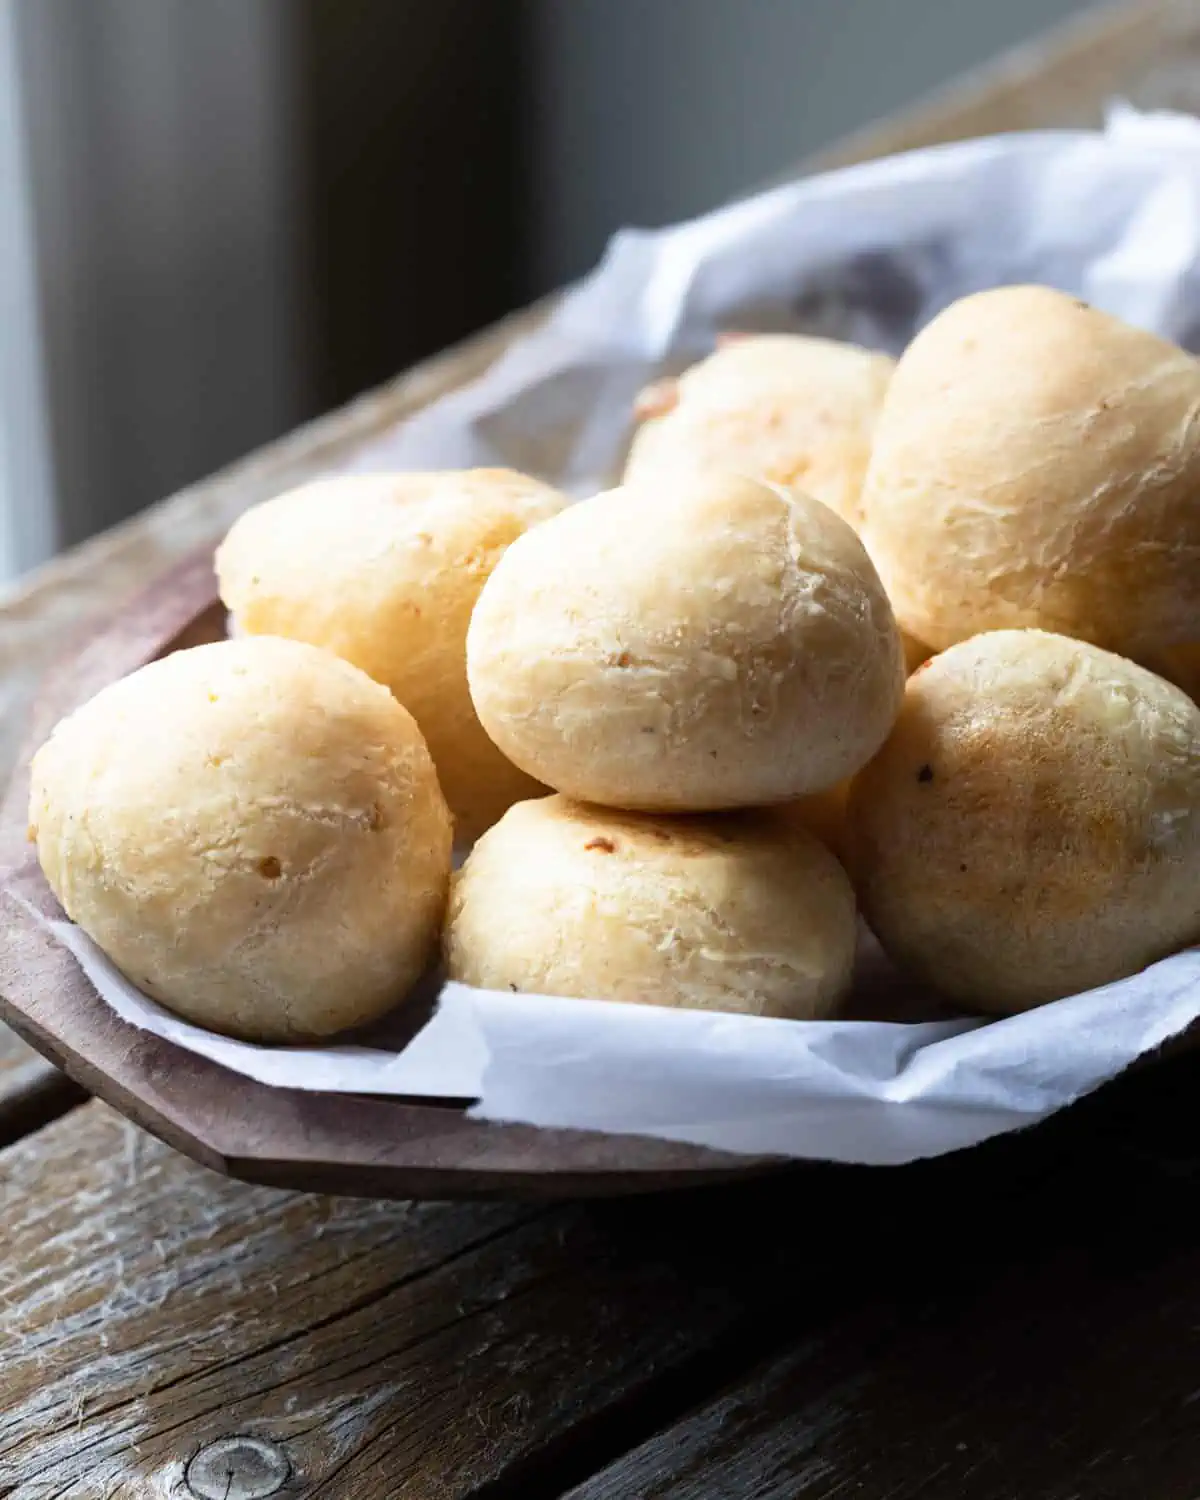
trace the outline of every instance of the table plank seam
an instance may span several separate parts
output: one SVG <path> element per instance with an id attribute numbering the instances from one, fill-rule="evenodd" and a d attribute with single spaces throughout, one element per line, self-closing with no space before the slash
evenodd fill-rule
<path id="1" fill-rule="evenodd" d="M 664 1370 L 611 1404 L 562 1431 L 538 1449 L 511 1464 L 505 1473 L 470 1490 L 462 1500 L 564 1500 L 581 1486 L 614 1467 L 646 1445 L 693 1418 L 718 1399 L 725 1386 L 739 1386 L 757 1369 L 784 1357 L 801 1329 L 811 1334 L 811 1323 L 791 1312 L 782 1322 L 766 1308 L 750 1311 L 744 1324 L 675 1366 Z"/>
<path id="2" fill-rule="evenodd" d="M 0 1152 L 89 1100 L 88 1093 L 51 1063 L 35 1055 L 5 1074 L 0 1092 Z"/>

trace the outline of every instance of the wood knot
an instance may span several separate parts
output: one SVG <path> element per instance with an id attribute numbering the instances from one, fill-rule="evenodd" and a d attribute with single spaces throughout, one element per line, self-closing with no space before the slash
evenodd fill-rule
<path id="1" fill-rule="evenodd" d="M 602 852 L 607 853 L 614 853 L 616 849 L 616 845 L 611 839 L 604 837 L 597 837 L 585 844 L 585 850 Z"/>
<path id="2" fill-rule="evenodd" d="M 239 1435 L 219 1439 L 200 1449 L 186 1465 L 184 1479 L 187 1494 L 195 1500 L 264 1500 L 281 1492 L 291 1477 L 291 1464 L 283 1450 L 271 1441 L 253 1436 Z"/>

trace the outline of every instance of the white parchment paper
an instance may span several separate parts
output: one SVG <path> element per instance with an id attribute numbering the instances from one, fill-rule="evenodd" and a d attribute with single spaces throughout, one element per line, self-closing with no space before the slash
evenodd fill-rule
<path id="1" fill-rule="evenodd" d="M 645 379 L 704 355 L 721 329 L 782 329 L 826 334 L 897 352 L 932 315 L 965 292 L 1017 281 L 1049 282 L 1193 348 L 1200 344 L 1200 123 L 1117 108 L 1103 131 L 1010 135 L 911 154 L 788 185 L 674 229 L 618 234 L 598 271 L 570 294 L 547 325 L 517 344 L 476 384 L 444 399 L 359 455 L 356 469 L 509 465 L 542 474 L 578 495 L 611 481 L 628 442 L 630 401 Z M 1092 1090 L 1200 1018 L 1200 951 L 1183 952 L 1117 984 L 987 1026 L 967 1020 L 788 1022 L 443 987 L 432 1019 L 411 1042 L 301 1049 L 254 1047 L 204 1032 L 171 1016 L 132 987 L 77 929 L 59 922 L 54 930 L 125 1019 L 266 1083 L 311 1089 L 469 1099 L 481 1118 L 655 1136 L 744 1152 L 884 1164 L 944 1153 L 1035 1122 Z M 864 947 L 877 992 L 900 982 Z"/>

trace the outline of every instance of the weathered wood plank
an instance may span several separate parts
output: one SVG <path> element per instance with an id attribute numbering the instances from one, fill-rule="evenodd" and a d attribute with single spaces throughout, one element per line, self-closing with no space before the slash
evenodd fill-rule
<path id="1" fill-rule="evenodd" d="M 37 1053 L 5 1025 L 0 1024 L 0 1147 L 39 1127 L 86 1097 L 85 1093 L 50 1062 Z"/>
<path id="2" fill-rule="evenodd" d="M 0 1101 L 3 1101 L 3 1091 L 10 1076 L 25 1065 L 35 1054 L 11 1032 L 0 1030 Z"/>
<path id="3" fill-rule="evenodd" d="M 457 1257 L 473 1263 L 491 1239 L 523 1222 L 510 1207 L 455 1209 L 314 1198 L 231 1184 L 188 1162 L 97 1103 L 0 1154 L 4 1233 L 0 1283 L 0 1495 L 41 1499 L 52 1495 L 175 1494 L 182 1464 L 205 1439 L 226 1435 L 260 1415 L 230 1410 L 236 1398 L 261 1391 L 275 1433 L 298 1454 L 297 1472 L 336 1461 L 372 1423 L 382 1394 L 366 1371 L 391 1299 L 409 1310 L 407 1327 L 391 1330 L 399 1344 L 429 1336 L 438 1317 L 453 1321 L 457 1304 L 447 1295 L 426 1311 L 422 1280 L 440 1267 L 445 1281 Z M 303 1349 L 312 1355 L 312 1386 L 305 1391 L 286 1378 Z M 347 1372 L 340 1382 L 326 1367 L 336 1346 Z M 460 1272 L 453 1296 L 469 1298 L 471 1275 Z M 264 1393 L 280 1380 L 277 1400 Z"/>
<path id="4" fill-rule="evenodd" d="M 96 1494 L 177 1495 L 188 1462 L 206 1446 L 245 1432 L 279 1446 L 301 1492 L 369 1500 L 465 1496 L 515 1473 L 533 1475 L 570 1431 L 626 1419 L 628 1408 L 738 1339 L 790 1275 L 775 1199 L 739 1198 L 751 1221 L 737 1245 L 699 1203 L 522 1214 L 511 1208 L 386 1205 L 292 1196 L 224 1181 L 182 1159 L 95 1103 L 0 1155 L 6 1247 L 0 1275 L 0 1493 L 10 1500 Z"/>
<path id="5" fill-rule="evenodd" d="M 87 1098 L 87 1094 L 51 1063 L 34 1051 L 6 1027 L 0 1026 L 0 1148 L 34 1130 Z"/>
<path id="6" fill-rule="evenodd" d="M 1092 1103 L 1071 1129 L 1095 1123 L 1094 1151 L 1023 1199 L 982 1203 L 974 1192 L 929 1223 L 919 1201 L 898 1235 L 886 1227 L 857 1253 L 863 1302 L 834 1326 L 723 1390 L 715 1399 L 571 1491 L 569 1500 L 793 1500 L 832 1500 L 853 1494 L 859 1500 L 1074 1500 L 1084 1495 L 1116 1500 L 1184 1500 L 1195 1493 L 1200 1456 L 1197 1374 L 1200 1369 L 1200 1226 L 1192 1203 L 1200 1170 L 1200 1142 L 1194 1124 L 1197 1065 L 1180 1059 L 1149 1087 L 1142 1079 L 1126 1085 L 1123 1100 Z"/>
<path id="7" fill-rule="evenodd" d="M 87 1097 L 86 1093 L 6 1026 L 0 1024 L 0 1147 L 39 1127 Z"/>
<path id="8" fill-rule="evenodd" d="M 668 1487 L 712 1470 L 714 1495 L 792 1493 L 733 1486 L 742 1459 L 769 1445 L 807 1464 L 802 1416 L 838 1389 L 837 1444 L 820 1459 L 843 1482 L 864 1451 L 875 1456 L 879 1496 L 923 1494 L 966 1443 L 980 1461 L 1001 1439 L 1027 1468 L 1030 1495 L 1060 1495 L 1088 1440 L 1081 1422 L 1094 1404 L 1117 1435 L 1174 1442 L 1183 1399 L 1194 1387 L 1200 1256 L 1189 1204 L 1200 1154 L 1192 1118 L 1197 1065 L 1189 1058 L 1128 1082 L 1031 1135 L 904 1171 L 809 1170 L 748 1188 L 535 1213 L 502 1207 L 386 1205 L 287 1195 L 222 1180 L 160 1146 L 95 1102 L 0 1155 L 5 1251 L 0 1268 L 0 1495 L 17 1500 L 83 1495 L 178 1496 L 188 1460 L 210 1445 L 244 1433 L 278 1446 L 301 1494 L 371 1500 L 442 1500 L 490 1493 L 555 1496 L 779 1349 L 800 1347 L 799 1363 L 770 1368 L 716 1408 L 726 1447 L 696 1418 L 604 1471 L 586 1500 L 657 1493 L 638 1486 L 656 1473 Z M 1118 1422 L 1123 1362 L 1146 1378 L 1123 1429 Z M 1005 1429 L 1036 1408 L 1051 1424 L 1021 1440 Z M 890 1407 L 911 1413 L 911 1432 L 887 1420 Z M 870 1448 L 862 1422 L 896 1446 Z M 664 1470 L 665 1454 L 683 1454 L 691 1468 Z M 881 1487 L 893 1467 L 911 1488 Z"/>

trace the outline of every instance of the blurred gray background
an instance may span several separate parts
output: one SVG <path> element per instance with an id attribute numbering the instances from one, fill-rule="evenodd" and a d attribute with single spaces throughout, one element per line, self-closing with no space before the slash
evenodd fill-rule
<path id="1" fill-rule="evenodd" d="M 1079 0 L 790 0 L 546 0 L 534 6 L 532 88 L 537 128 L 530 133 L 534 217 L 530 264 L 537 285 L 555 285 L 588 269 L 617 222 L 656 224 L 699 213 L 794 165 L 824 146 L 1084 10 Z"/>
<path id="2" fill-rule="evenodd" d="M 16 0 L 0 1 L 0 582 L 354 394 L 543 291 L 586 272 L 620 224 L 659 224 L 708 209 L 1084 9 L 1073 0 L 712 0 Z"/>

